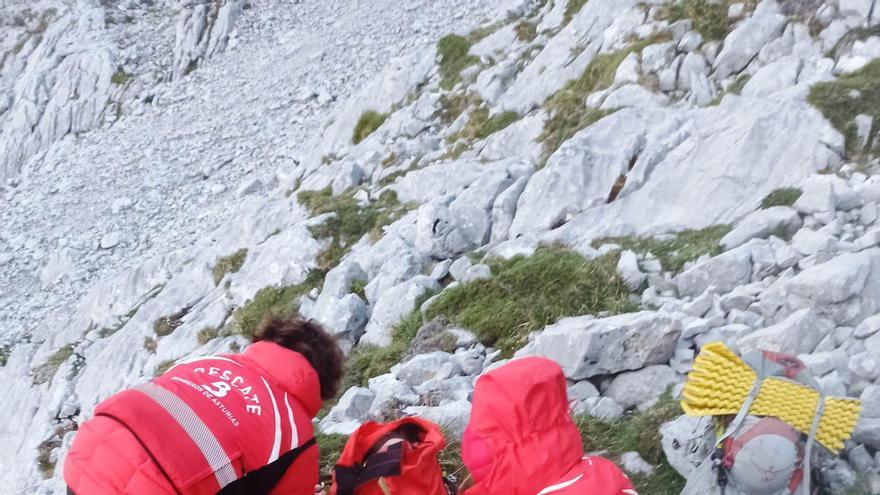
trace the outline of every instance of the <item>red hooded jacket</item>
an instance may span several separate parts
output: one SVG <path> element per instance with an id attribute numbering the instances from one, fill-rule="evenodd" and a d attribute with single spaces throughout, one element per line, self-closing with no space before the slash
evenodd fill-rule
<path id="1" fill-rule="evenodd" d="M 475 385 L 471 417 L 462 441 L 462 458 L 476 483 L 464 495 L 583 495 L 636 495 L 631 482 L 612 462 L 601 457 L 584 455 L 580 432 L 569 414 L 565 379 L 559 364 L 543 358 L 525 358 L 512 361 L 480 377 Z"/>
<path id="2" fill-rule="evenodd" d="M 280 455 L 311 439 L 314 435 L 311 420 L 322 405 L 318 375 L 302 355 L 273 343 L 259 342 L 249 346 L 243 354 L 205 357 L 179 364 L 155 380 L 114 395 L 97 406 L 94 418 L 81 425 L 64 463 L 64 479 L 76 495 L 121 494 L 134 495 L 151 494 L 214 495 L 224 486 L 238 478 L 275 460 Z M 298 457 L 272 494 L 312 495 L 318 478 L 318 450 L 314 446 Z"/>

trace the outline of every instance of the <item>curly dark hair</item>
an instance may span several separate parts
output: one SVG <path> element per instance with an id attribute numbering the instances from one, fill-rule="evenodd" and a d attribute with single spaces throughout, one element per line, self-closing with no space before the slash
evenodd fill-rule
<path id="1" fill-rule="evenodd" d="M 317 373 L 319 379 L 322 399 L 327 400 L 336 396 L 340 388 L 343 372 L 344 355 L 337 342 L 336 337 L 329 333 L 318 323 L 297 318 L 288 319 L 277 317 L 270 317 L 262 322 L 254 337 L 253 342 L 265 341 L 273 342 L 303 355 Z"/>

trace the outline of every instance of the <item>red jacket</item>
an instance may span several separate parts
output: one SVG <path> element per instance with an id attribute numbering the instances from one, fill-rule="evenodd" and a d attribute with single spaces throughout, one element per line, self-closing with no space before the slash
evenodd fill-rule
<path id="1" fill-rule="evenodd" d="M 635 495 L 632 485 L 623 472 L 607 459 L 584 455 L 580 432 L 570 417 L 563 371 L 555 362 L 541 358 L 525 358 L 515 360 L 480 377 L 475 385 L 471 417 L 462 441 L 462 458 L 476 484 L 466 491 L 465 495 L 567 495 L 571 494 L 610 495 Z"/>
<path id="2" fill-rule="evenodd" d="M 311 420 L 321 407 L 320 388 L 317 374 L 302 355 L 272 343 L 260 342 L 249 346 L 243 354 L 206 357 L 179 364 L 157 379 L 114 395 L 97 406 L 94 419 L 82 424 L 64 463 L 64 477 L 71 490 L 78 495 L 107 494 L 151 494 L 214 495 L 222 487 L 250 471 L 259 468 L 314 436 Z M 312 495 L 318 478 L 318 450 L 314 446 L 299 457 L 272 494 Z"/>

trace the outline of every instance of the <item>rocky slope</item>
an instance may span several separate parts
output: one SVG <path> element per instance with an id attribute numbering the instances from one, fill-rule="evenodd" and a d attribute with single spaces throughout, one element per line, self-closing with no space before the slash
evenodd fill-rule
<path id="1" fill-rule="evenodd" d="M 311 26 L 306 15 L 241 4 L 240 34 L 217 35 L 235 48 L 225 55 L 212 34 L 236 13 L 233 3 L 205 5 L 178 13 L 174 36 L 153 60 L 168 82 L 155 83 L 113 127 L 53 142 L 58 134 L 29 135 L 14 148 L 32 154 L 26 181 L 6 194 L 3 284 L 14 288 L 3 297 L 9 331 L 1 371 L 13 414 L 0 434 L 0 459 L 14 459 L 19 469 L 4 469 L 0 485 L 18 492 L 54 492 L 60 488 L 60 460 L 75 428 L 98 402 L 124 386 L 144 380 L 182 358 L 237 349 L 265 312 L 301 312 L 338 332 L 350 351 L 349 389 L 319 425 L 326 434 L 347 433 L 367 418 L 412 413 L 434 418 L 455 434 L 466 424 L 473 379 L 513 355 L 543 355 L 559 361 L 568 376 L 577 412 L 594 428 L 637 421 L 669 403 L 662 392 L 681 383 L 700 345 L 719 339 L 740 350 L 763 348 L 799 354 L 830 394 L 861 397 L 866 405 L 859 429 L 840 460 L 824 459 L 823 466 L 835 487 L 880 492 L 880 304 L 880 175 L 876 175 L 880 105 L 880 17 L 872 0 L 735 2 L 592 0 L 585 2 L 510 0 L 491 8 L 490 20 L 473 30 L 485 6 L 387 6 L 426 24 L 387 34 L 411 47 L 364 85 L 341 68 L 365 55 L 342 43 L 332 50 L 321 36 L 342 29 L 365 37 L 353 13 L 393 24 L 373 6 L 327 2 L 302 12 L 352 12 L 351 17 Z M 700 423 L 684 416 L 662 426 L 650 445 L 590 446 L 611 451 L 638 479 L 643 493 L 672 493 L 702 451 L 687 442 Z M 312 28 L 306 41 L 288 30 L 299 21 Z M 116 202 L 92 184 L 122 188 Z M 440 36 L 453 30 L 451 12 L 464 14 L 456 36 Z M 26 103 L 16 95 L 0 119 Z M 362 48 L 383 64 L 389 53 Z M 42 274 L 42 289 L 25 272 Z M 281 63 L 300 55 L 305 65 Z M 14 81 L 31 78 L 23 68 Z"/>

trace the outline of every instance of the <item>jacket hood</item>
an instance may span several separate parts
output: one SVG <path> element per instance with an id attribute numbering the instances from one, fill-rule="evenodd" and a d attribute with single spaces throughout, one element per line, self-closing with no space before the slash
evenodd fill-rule
<path id="1" fill-rule="evenodd" d="M 525 358 L 512 361 L 480 377 L 475 384 L 471 419 L 462 442 L 462 458 L 478 485 L 473 493 L 503 493 L 515 495 L 532 495 L 563 475 L 579 462 L 583 455 L 581 436 L 569 413 L 565 376 L 557 363 L 543 358 Z"/>
<path id="2" fill-rule="evenodd" d="M 249 360 L 259 368 L 279 386 L 299 401 L 309 415 L 313 418 L 322 407 L 319 379 L 317 373 L 303 355 L 274 343 L 262 341 L 251 344 L 241 356 Z"/>

